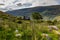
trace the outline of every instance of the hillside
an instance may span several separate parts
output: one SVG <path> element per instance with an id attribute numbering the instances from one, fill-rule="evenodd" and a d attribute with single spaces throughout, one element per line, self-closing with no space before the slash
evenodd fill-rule
<path id="1" fill-rule="evenodd" d="M 54 5 L 52 6 L 42 6 L 30 8 L 22 9 L 10 11 L 7 11 L 7 13 L 17 16 L 28 16 L 26 17 L 30 16 L 33 12 L 41 12 L 42 15 L 47 17 L 48 15 L 49 18 L 53 18 L 59 15 L 60 15 L 60 5 Z"/>
<path id="2" fill-rule="evenodd" d="M 59 37 L 60 33 L 60 21 L 55 20 L 51 21 L 49 20 L 47 21 L 43 20 L 45 21 L 41 20 L 42 21 L 38 20 L 32 20 L 34 21 L 30 20 L 28 20 L 22 19 L 24 20 L 20 19 L 21 18 L 17 15 L 13 16 L 14 15 L 10 15 L 13 13 L 10 14 L 3 12 L 0 11 L 0 39 L 3 40 L 60 40 L 60 35 Z M 55 15 L 56 18 L 54 19 L 57 19 L 60 18 L 59 16 L 58 18 L 59 12 L 58 13 L 58 15 L 57 12 L 55 11 L 59 11 L 57 9 L 58 7 L 57 8 L 53 10 L 51 9 L 50 8 L 50 12 L 49 10 L 47 11 L 46 9 L 45 11 L 41 13 L 45 19 L 46 19 L 47 16 L 48 19 L 49 15 L 51 18 L 51 16 Z M 51 10 L 53 12 L 54 13 L 53 14 L 51 13 L 50 13 Z M 19 17 L 14 17 L 17 16 Z M 56 14 L 54 14 L 55 13 L 56 12 Z M 22 8 L 22 10 L 23 10 L 23 9 Z M 30 11 L 30 13 L 31 13 L 31 12 Z M 21 12 L 21 14 L 22 14 L 22 13 Z M 27 16 L 28 16 L 28 15 L 27 14 Z M 44 16 L 45 16 L 45 17 L 44 17 Z M 59 19 L 59 20 L 60 20 L 60 19 Z"/>
<path id="3" fill-rule="evenodd" d="M 12 15 L 4 12 L 0 11 L 0 21 L 3 20 L 3 21 L 6 20 L 11 21 L 15 20 L 15 16 Z"/>
<path id="4" fill-rule="evenodd" d="M 58 16 L 53 19 L 59 21 L 60 21 L 60 16 Z"/>

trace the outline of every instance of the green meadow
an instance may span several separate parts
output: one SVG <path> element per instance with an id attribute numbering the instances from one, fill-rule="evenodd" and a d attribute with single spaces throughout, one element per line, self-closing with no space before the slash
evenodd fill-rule
<path id="1" fill-rule="evenodd" d="M 8 14 L 6 14 L 2 12 L 0 12 L 0 40 L 60 40 L 60 21 L 55 19 L 53 20 L 43 20 L 43 16 L 38 13 L 32 13 L 31 18 L 29 19 L 24 18 L 26 17 L 15 16 Z M 57 18 L 57 17 L 56 16 L 56 18 Z"/>

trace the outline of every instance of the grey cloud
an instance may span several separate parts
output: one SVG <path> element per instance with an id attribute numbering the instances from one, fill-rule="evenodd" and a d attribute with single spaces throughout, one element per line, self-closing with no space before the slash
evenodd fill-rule
<path id="1" fill-rule="evenodd" d="M 25 3 L 22 5 L 27 6 L 32 6 L 32 3 Z"/>

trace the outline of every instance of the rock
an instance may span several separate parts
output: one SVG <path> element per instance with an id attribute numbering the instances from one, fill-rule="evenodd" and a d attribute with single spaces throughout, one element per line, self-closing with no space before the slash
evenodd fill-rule
<path id="1" fill-rule="evenodd" d="M 60 29 L 56 27 L 58 26 L 49 26 L 47 27 L 51 30 L 57 30 Z"/>

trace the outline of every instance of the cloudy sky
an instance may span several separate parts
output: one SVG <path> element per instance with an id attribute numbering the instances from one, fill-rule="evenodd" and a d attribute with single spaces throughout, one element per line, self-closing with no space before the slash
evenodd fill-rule
<path id="1" fill-rule="evenodd" d="M 40 6 L 46 6 L 55 5 L 59 5 L 60 4 L 60 0 L 0 0 L 0 11 L 6 11 L 10 10 L 8 11 L 15 10 L 25 8 L 33 7 Z"/>

